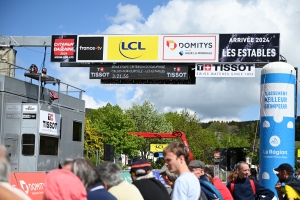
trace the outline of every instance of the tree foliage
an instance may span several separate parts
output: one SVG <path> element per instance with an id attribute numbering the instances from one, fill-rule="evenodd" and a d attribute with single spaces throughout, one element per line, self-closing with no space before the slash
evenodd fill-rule
<path id="1" fill-rule="evenodd" d="M 110 144 L 114 145 L 116 154 L 124 153 L 131 158 L 137 156 L 141 153 L 142 158 L 148 159 L 149 151 L 149 145 L 155 143 L 161 144 L 164 143 L 169 143 L 175 139 L 144 139 L 128 134 L 128 132 L 159 132 L 170 133 L 174 131 L 183 131 L 186 135 L 190 148 L 195 158 L 203 161 L 208 164 L 211 164 L 214 151 L 217 148 L 230 148 L 245 147 L 250 150 L 245 150 L 248 156 L 253 158 L 252 163 L 257 164 L 259 160 L 259 153 L 251 151 L 250 147 L 259 148 L 259 121 L 235 122 L 237 121 L 225 122 L 219 122 L 213 121 L 206 123 L 201 123 L 196 113 L 192 113 L 185 109 L 180 112 L 159 113 L 151 102 L 146 101 L 141 105 L 134 104 L 131 108 L 123 111 L 118 105 L 113 106 L 109 103 L 105 106 L 101 107 L 96 110 L 92 110 L 86 115 L 85 124 L 85 135 L 84 148 L 91 150 L 99 150 L 103 153 L 104 144 Z M 297 119 L 295 127 L 296 135 L 296 140 L 300 140 L 300 119 Z M 162 159 L 154 163 L 158 166 L 161 165 Z"/>
<path id="2" fill-rule="evenodd" d="M 164 114 L 158 112 L 155 108 L 153 104 L 152 104 L 148 101 L 144 101 L 142 105 L 133 104 L 133 106 L 125 111 L 126 114 L 130 116 L 130 117 L 134 122 L 137 131 L 140 132 L 170 132 L 172 131 L 172 127 L 171 123 L 167 122 L 165 118 Z M 160 144 L 164 143 L 168 143 L 169 140 L 163 139 L 143 139 L 139 146 L 142 158 L 147 159 L 150 154 L 149 149 L 150 144 L 154 144 L 156 143 Z"/>
<path id="3" fill-rule="evenodd" d="M 203 129 L 200 125 L 200 121 L 196 113 L 192 114 L 185 109 L 179 113 L 175 112 L 170 112 L 166 114 L 167 120 L 171 122 L 173 127 L 174 131 L 183 131 L 186 135 L 190 149 L 195 159 L 201 160 L 208 164 L 212 162 L 211 160 L 213 155 L 213 149 L 220 146 L 219 142 L 216 137 L 211 131 Z"/>
<path id="4" fill-rule="evenodd" d="M 112 106 L 109 102 L 106 106 L 99 108 L 88 113 L 86 117 L 90 125 L 93 129 L 94 134 L 100 139 L 103 144 L 109 144 L 114 145 L 115 149 L 115 153 L 118 154 L 124 153 L 130 157 L 136 156 L 139 148 L 140 139 L 136 136 L 128 134 L 128 132 L 132 132 L 137 131 L 133 120 L 125 113 L 123 111 L 118 105 Z M 87 128 L 86 131 L 86 137 L 91 137 L 87 133 Z"/>
<path id="5" fill-rule="evenodd" d="M 89 150 L 99 150 L 103 151 L 104 146 L 103 143 L 103 137 L 98 134 L 98 131 L 94 124 L 92 124 L 90 119 L 86 118 L 85 119 L 85 136 L 84 145 L 84 149 Z"/>

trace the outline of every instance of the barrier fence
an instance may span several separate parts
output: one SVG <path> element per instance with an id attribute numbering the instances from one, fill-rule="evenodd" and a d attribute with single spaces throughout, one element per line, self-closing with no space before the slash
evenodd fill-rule
<path id="1" fill-rule="evenodd" d="M 21 190 L 26 194 L 33 200 L 43 200 L 44 190 L 44 183 L 46 175 L 46 172 L 11 172 L 10 177 L 10 184 L 13 188 L 17 188 Z"/>
<path id="2" fill-rule="evenodd" d="M 46 172 L 11 172 L 10 177 L 10 184 L 13 188 L 17 188 L 21 190 L 26 194 L 33 200 L 43 200 L 44 190 L 44 183 L 46 175 Z M 132 183 L 131 174 L 130 176 L 129 170 L 123 170 L 121 174 L 123 180 L 127 181 L 128 183 Z M 155 178 L 164 184 L 165 184 L 164 180 L 160 177 L 159 170 L 154 169 L 153 172 Z M 220 178 L 223 182 L 226 180 L 227 174 L 226 172 L 221 172 L 220 170 L 220 175 L 219 173 Z"/>

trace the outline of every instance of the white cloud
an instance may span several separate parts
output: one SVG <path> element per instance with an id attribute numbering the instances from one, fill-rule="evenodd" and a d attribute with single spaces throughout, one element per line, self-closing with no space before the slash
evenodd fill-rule
<path id="1" fill-rule="evenodd" d="M 203 1 L 187 0 L 172 0 L 164 5 L 155 7 L 149 16 L 143 16 L 140 9 L 137 6 L 128 4 L 126 5 L 118 4 L 118 10 L 117 15 L 110 18 L 113 23 L 102 32 L 108 34 L 188 34 L 196 33 L 198 34 L 211 33 L 281 33 L 280 52 L 288 61 L 292 65 L 297 66 L 298 60 L 298 52 L 294 50 L 298 48 L 298 44 L 300 32 L 300 1 L 296 0 L 277 1 L 269 0 L 256 0 L 248 1 L 226 0 Z M 197 113 L 201 121 L 207 121 L 208 119 L 233 120 L 240 120 L 242 109 L 248 107 L 255 105 L 259 105 L 260 81 L 260 69 L 256 69 L 256 78 L 197 78 L 197 85 L 125 85 L 105 85 L 105 90 L 112 90 L 116 92 L 117 103 L 125 109 L 133 103 L 141 103 L 145 100 L 151 101 L 161 111 L 173 111 L 186 108 Z M 72 71 L 68 70 L 63 71 L 63 76 L 76 85 L 88 87 L 104 87 L 97 84 L 100 82 L 88 79 L 88 70 L 72 68 Z M 133 98 L 129 98 L 129 94 L 133 94 Z"/>
<path id="2" fill-rule="evenodd" d="M 128 5 L 122 5 L 120 2 L 117 6 L 118 10 L 118 12 L 116 16 L 112 18 L 113 22 L 118 24 L 119 23 L 128 22 L 132 23 L 133 22 L 137 22 L 144 19 L 140 11 L 139 7 L 138 7 L 135 5 L 126 4 Z"/>
<path id="3" fill-rule="evenodd" d="M 96 100 L 91 96 L 89 96 L 85 94 L 83 94 L 82 97 L 83 100 L 85 100 L 85 106 L 86 108 L 99 109 L 97 108 L 105 106 L 108 102 L 104 102 L 100 100 Z"/>

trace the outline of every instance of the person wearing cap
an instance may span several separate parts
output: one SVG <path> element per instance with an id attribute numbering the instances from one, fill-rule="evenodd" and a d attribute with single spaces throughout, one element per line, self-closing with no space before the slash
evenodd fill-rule
<path id="1" fill-rule="evenodd" d="M 200 184 L 198 180 L 193 173 L 190 172 L 188 165 L 190 161 L 189 159 L 188 150 L 182 142 L 172 142 L 165 148 L 163 152 L 165 163 L 169 171 L 178 175 L 179 176 L 176 180 L 172 193 L 171 198 L 173 200 L 198 200 L 200 196 L 201 191 Z"/>
<path id="2" fill-rule="evenodd" d="M 139 190 L 145 200 L 170 200 L 170 197 L 168 192 L 164 185 L 159 181 L 154 178 L 154 174 L 153 174 L 151 165 L 147 160 L 141 159 L 139 159 L 132 163 L 130 172 L 132 180 L 132 184 L 136 186 Z"/>
<path id="3" fill-rule="evenodd" d="M 223 200 L 223 199 L 220 193 L 216 187 L 210 182 L 206 175 L 204 171 L 205 167 L 205 163 L 199 160 L 194 160 L 189 163 L 189 169 L 198 179 L 200 183 L 201 191 L 202 192 L 204 193 L 207 199 L 211 199 L 216 200 L 220 199 Z M 202 193 L 201 196 L 203 195 Z"/>
<path id="4" fill-rule="evenodd" d="M 166 184 L 165 186 L 170 195 L 171 195 L 172 191 L 173 188 L 176 180 L 178 176 L 175 174 L 170 172 L 166 166 L 164 165 L 159 172 L 159 173 L 165 182 Z"/>
<path id="5" fill-rule="evenodd" d="M 299 196 L 300 188 L 300 181 L 296 178 L 293 175 L 294 171 L 293 167 L 289 164 L 287 163 L 283 163 L 273 170 L 277 172 L 277 174 L 279 181 L 276 183 L 275 188 L 277 192 L 279 200 L 285 200 L 285 199 L 289 200 L 300 199 L 300 194 Z"/>
<path id="6" fill-rule="evenodd" d="M 256 196 L 264 195 L 264 200 L 272 200 L 274 196 L 274 192 L 258 183 L 258 182 L 254 180 L 250 180 L 254 182 L 255 192 L 256 190 L 255 194 L 249 178 L 250 173 L 249 164 L 243 161 L 242 161 L 236 164 L 236 170 L 238 175 L 237 179 L 227 184 L 227 188 L 231 191 L 234 200 L 254 200 L 258 197 Z M 231 184 L 234 184 L 232 189 Z"/>
<path id="7" fill-rule="evenodd" d="M 194 160 L 189 163 L 189 170 L 195 174 L 197 178 L 205 181 L 209 181 L 204 172 L 205 167 L 205 163 L 199 160 Z"/>
<path id="8" fill-rule="evenodd" d="M 110 193 L 118 199 L 116 200 L 145 200 L 136 186 L 128 182 L 123 180 L 121 175 L 122 171 L 119 165 L 115 163 L 109 161 L 105 161 L 96 167 L 96 171 L 97 171 L 103 183 L 103 184 L 108 191 Z"/>

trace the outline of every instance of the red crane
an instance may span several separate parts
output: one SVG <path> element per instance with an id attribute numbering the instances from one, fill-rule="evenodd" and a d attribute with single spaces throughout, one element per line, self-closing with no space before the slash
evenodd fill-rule
<path id="1" fill-rule="evenodd" d="M 190 149 L 184 132 L 180 131 L 175 131 L 171 133 L 162 133 L 144 132 L 129 132 L 129 134 L 133 134 L 146 138 L 181 138 L 181 139 L 188 151 L 190 160 L 192 161 L 193 159 L 193 155 Z"/>

